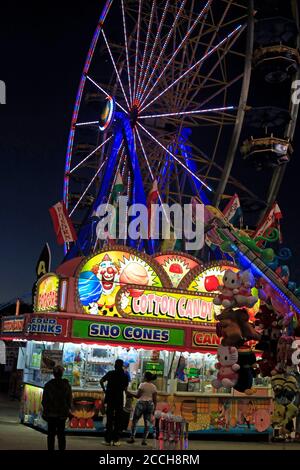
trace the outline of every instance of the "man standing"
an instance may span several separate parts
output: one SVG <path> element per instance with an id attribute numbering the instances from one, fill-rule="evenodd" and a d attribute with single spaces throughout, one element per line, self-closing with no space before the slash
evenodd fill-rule
<path id="1" fill-rule="evenodd" d="M 115 361 L 114 371 L 109 371 L 99 382 L 105 393 L 105 402 L 107 406 L 106 411 L 107 418 L 105 438 L 104 444 L 109 445 L 120 446 L 119 438 L 121 418 L 123 410 L 124 392 L 127 388 L 129 382 L 128 377 L 125 373 L 123 367 L 124 363 L 120 358 Z M 108 383 L 105 388 L 104 383 Z"/>
<path id="2" fill-rule="evenodd" d="M 54 379 L 47 382 L 44 388 L 42 401 L 43 411 L 43 417 L 48 423 L 48 435 L 47 442 L 49 451 L 53 451 L 55 447 L 55 435 L 57 435 L 59 450 L 65 450 L 66 446 L 65 431 L 65 423 L 70 413 L 72 402 L 72 390 L 68 380 L 62 378 L 64 370 L 64 368 L 60 366 L 54 366 L 53 371 Z"/>

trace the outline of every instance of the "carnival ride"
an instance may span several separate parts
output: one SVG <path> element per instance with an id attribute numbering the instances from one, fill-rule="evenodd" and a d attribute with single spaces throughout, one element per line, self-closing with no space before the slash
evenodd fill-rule
<path id="1" fill-rule="evenodd" d="M 101 204 L 115 203 L 115 187 L 120 184 L 119 193 L 128 196 L 128 204 L 146 203 L 148 195 L 155 186 L 158 203 L 178 203 L 182 206 L 193 199 L 206 205 L 206 239 L 208 246 L 218 246 L 223 258 L 232 260 L 242 269 L 251 269 L 256 279 L 268 287 L 266 305 L 279 316 L 285 316 L 285 326 L 279 326 L 280 334 L 285 334 L 294 317 L 297 328 L 300 310 L 299 289 L 289 278 L 289 269 L 281 264 L 291 255 L 288 249 L 277 253 L 267 244 L 278 240 L 278 231 L 272 229 L 255 238 L 253 231 L 234 227 L 221 211 L 223 203 L 235 193 L 239 195 L 247 226 L 257 226 L 274 204 L 288 163 L 293 152 L 292 142 L 298 113 L 298 103 L 293 98 L 294 81 L 299 79 L 300 54 L 299 14 L 297 1 L 213 0 L 202 1 L 188 0 L 158 2 L 154 0 L 107 0 L 101 14 L 83 70 L 73 114 L 67 153 L 64 182 L 64 201 L 78 232 L 78 242 L 66 247 L 66 260 L 78 255 L 91 255 L 105 244 L 96 235 L 97 209 Z M 277 340 L 267 338 L 268 351 L 264 350 L 261 367 L 270 366 L 270 354 L 276 357 Z M 126 239 L 125 244 L 152 254 L 162 247 Z M 245 356 L 239 351 L 239 362 Z M 205 252 L 200 256 L 205 262 Z"/>

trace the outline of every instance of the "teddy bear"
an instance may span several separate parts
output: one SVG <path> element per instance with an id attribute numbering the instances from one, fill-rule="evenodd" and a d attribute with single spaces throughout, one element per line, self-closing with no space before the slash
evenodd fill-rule
<path id="1" fill-rule="evenodd" d="M 221 334 L 223 338 L 221 342 L 223 346 L 234 346 L 238 347 L 242 345 L 249 340 L 259 340 L 262 336 L 257 332 L 256 332 L 253 326 L 249 321 L 249 316 L 248 312 L 244 309 L 238 309 L 234 310 L 230 308 L 228 309 L 224 309 L 220 315 L 218 315 L 217 319 L 219 322 L 218 329 Z"/>
<path id="2" fill-rule="evenodd" d="M 275 367 L 277 363 L 276 358 L 276 353 L 270 350 L 265 350 L 262 354 L 261 358 L 257 363 L 262 377 L 271 377 L 271 373 L 272 371 Z"/>
<path id="3" fill-rule="evenodd" d="M 265 351 L 263 350 L 271 349 L 276 351 L 277 346 L 277 342 L 282 332 L 282 319 L 273 310 L 272 306 L 264 304 L 265 305 L 261 305 L 259 310 L 255 316 L 255 320 L 254 324 L 257 331 L 261 334 L 261 338 L 260 342 L 256 345 L 256 349 Z"/>
<path id="4" fill-rule="evenodd" d="M 236 391 L 250 395 L 256 392 L 256 389 L 252 388 L 254 376 L 255 378 L 257 374 L 257 369 L 256 358 L 255 354 L 251 351 L 248 350 L 244 351 L 242 350 L 238 352 L 238 363 L 240 367 L 238 374 L 238 380 L 234 387 L 233 387 Z"/>
<path id="5" fill-rule="evenodd" d="M 220 293 L 214 298 L 213 303 L 216 305 L 221 305 L 226 308 L 228 308 L 236 306 L 236 301 L 234 297 L 239 291 L 241 285 L 241 281 L 237 273 L 231 270 L 226 270 L 223 276 L 223 285 L 219 286 Z"/>
<path id="6" fill-rule="evenodd" d="M 232 347 L 225 346 L 219 345 L 217 353 L 217 357 L 219 362 L 215 366 L 219 371 L 217 375 L 217 379 L 212 381 L 212 385 L 217 389 L 223 387 L 230 389 L 235 385 L 238 379 L 237 371 L 241 368 L 237 363 L 238 357 L 238 352 L 236 348 Z"/>
<path id="7" fill-rule="evenodd" d="M 251 308 L 258 302 L 258 298 L 252 295 L 251 290 L 255 285 L 255 280 L 253 275 L 249 269 L 238 273 L 238 277 L 240 280 L 240 286 L 237 293 L 235 293 L 234 298 L 238 306 Z"/>
<path id="8" fill-rule="evenodd" d="M 294 341 L 294 337 L 290 336 L 282 336 L 279 340 L 277 346 L 277 355 L 276 357 L 277 363 L 273 370 L 271 372 L 272 375 L 277 375 L 275 374 L 281 373 L 285 371 L 287 366 L 292 366 L 292 345 Z"/>

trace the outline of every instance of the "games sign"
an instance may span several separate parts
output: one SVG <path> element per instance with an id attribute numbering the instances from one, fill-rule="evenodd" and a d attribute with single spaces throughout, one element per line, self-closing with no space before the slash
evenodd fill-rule
<path id="1" fill-rule="evenodd" d="M 51 273 L 44 276 L 40 280 L 37 285 L 37 292 L 35 302 L 35 312 L 42 312 L 57 311 L 59 308 L 59 286 L 60 278 L 55 274 Z"/>
<path id="2" fill-rule="evenodd" d="M 121 287 L 116 298 L 118 312 L 124 317 L 133 318 L 154 319 L 158 321 L 164 321 L 186 323 L 208 322 L 210 323 L 215 322 L 213 300 L 214 296 L 210 294 L 192 294 L 191 292 L 175 289 L 163 289 L 151 287 L 145 289 L 143 286 L 128 286 Z"/>

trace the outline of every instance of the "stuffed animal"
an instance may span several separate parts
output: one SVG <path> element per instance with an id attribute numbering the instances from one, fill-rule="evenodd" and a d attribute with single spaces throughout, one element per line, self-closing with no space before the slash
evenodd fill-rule
<path id="1" fill-rule="evenodd" d="M 244 393 L 250 395 L 256 392 L 256 390 L 252 388 L 253 382 L 253 378 L 257 375 L 256 364 L 256 358 L 255 354 L 251 351 L 239 351 L 238 356 L 238 363 L 240 367 L 238 374 L 238 380 L 233 388 L 239 392 Z"/>
<path id="2" fill-rule="evenodd" d="M 251 270 L 246 270 L 246 271 L 238 273 L 238 277 L 242 281 L 237 293 L 234 296 L 237 305 L 241 307 L 246 307 L 250 308 L 254 306 L 257 302 L 258 298 L 252 295 L 251 290 L 255 285 L 255 281 L 254 277 L 251 272 Z"/>
<path id="3" fill-rule="evenodd" d="M 256 349 L 265 351 L 266 350 L 271 349 L 276 351 L 277 346 L 277 342 L 282 333 L 282 318 L 277 315 L 273 310 L 272 306 L 264 304 L 265 305 L 261 305 L 259 310 L 255 316 L 255 320 L 254 324 L 256 329 L 261 335 L 261 339 L 257 345 L 256 344 Z"/>
<path id="4" fill-rule="evenodd" d="M 223 338 L 221 343 L 225 346 L 234 346 L 238 347 L 242 345 L 249 340 L 259 340 L 262 336 L 257 332 L 256 332 L 253 326 L 249 321 L 249 316 L 248 312 L 244 309 L 225 309 L 217 318 L 220 323 L 218 328 L 221 329 L 222 334 Z"/>
<path id="5" fill-rule="evenodd" d="M 276 353 L 271 351 L 264 351 L 261 358 L 257 363 L 262 377 L 271 377 L 271 373 L 272 371 L 275 367 L 277 363 L 276 360 Z"/>
<path id="6" fill-rule="evenodd" d="M 292 366 L 292 345 L 294 341 L 294 337 L 290 336 L 283 336 L 278 340 L 277 349 L 277 355 L 276 357 L 277 363 L 275 367 L 270 374 L 274 375 L 285 371 L 287 366 Z"/>
<path id="7" fill-rule="evenodd" d="M 299 390 L 297 379 L 292 374 L 277 374 L 272 377 L 271 382 L 274 393 L 275 401 L 275 406 L 272 420 L 272 424 L 274 428 L 274 440 L 290 440 L 294 427 L 293 421 L 298 413 L 298 407 L 294 402 Z"/>
<path id="8" fill-rule="evenodd" d="M 229 389 L 233 387 L 236 383 L 238 379 L 237 371 L 241 368 L 237 363 L 238 357 L 238 350 L 234 347 L 220 346 L 218 347 L 217 356 L 219 361 L 216 365 L 216 368 L 220 370 L 217 375 L 217 379 L 212 381 L 212 385 L 216 388 L 224 387 Z"/>
<path id="9" fill-rule="evenodd" d="M 213 303 L 216 305 L 221 305 L 226 308 L 228 308 L 236 306 L 236 302 L 234 297 L 238 292 L 241 285 L 241 281 L 237 273 L 231 270 L 226 270 L 223 277 L 223 284 L 219 288 L 220 293 L 214 298 Z"/>

